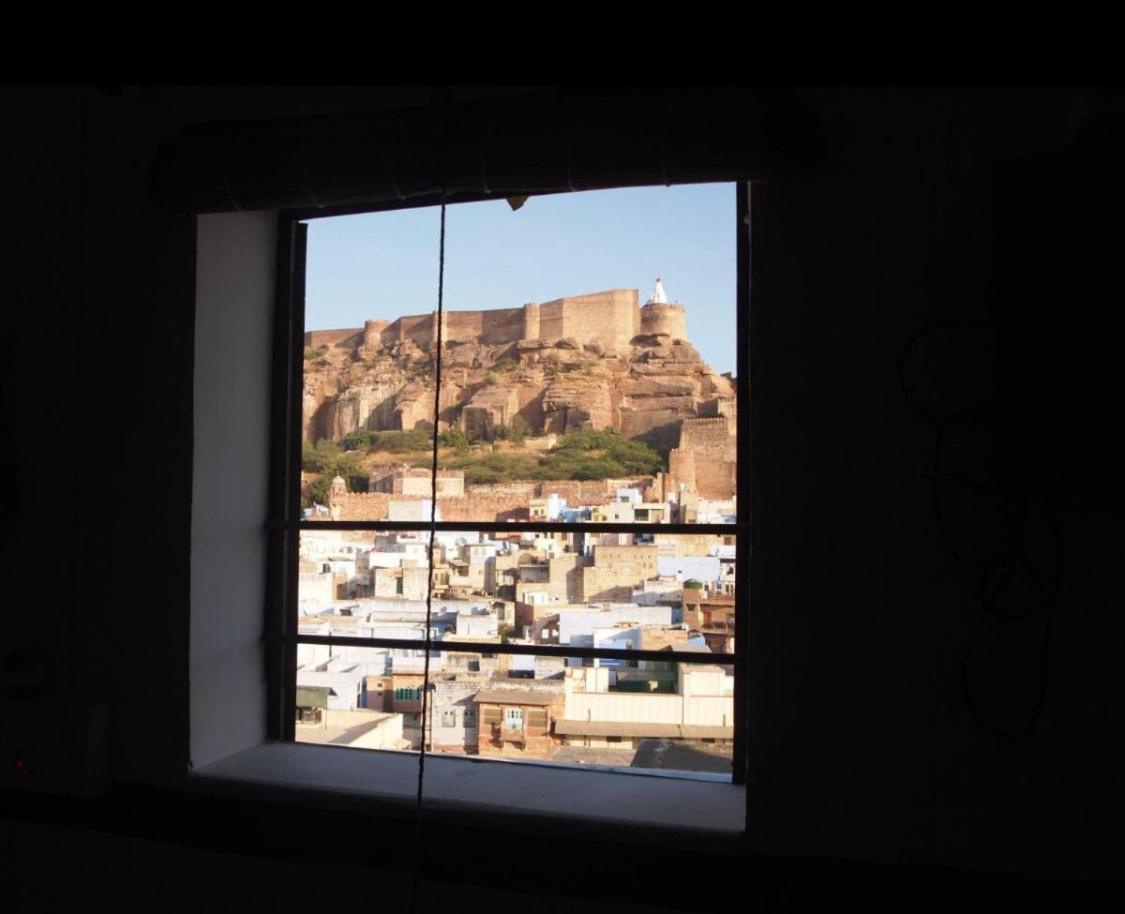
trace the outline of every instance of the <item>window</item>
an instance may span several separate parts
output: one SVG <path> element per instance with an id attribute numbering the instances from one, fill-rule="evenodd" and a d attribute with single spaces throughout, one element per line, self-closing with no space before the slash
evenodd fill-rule
<path id="1" fill-rule="evenodd" d="M 626 196 L 676 201 L 725 199 L 728 215 L 716 223 L 729 245 L 728 264 L 698 241 L 683 245 L 726 282 L 726 313 L 693 314 L 659 278 L 623 278 L 618 289 L 559 288 L 554 299 L 490 280 L 483 249 L 512 250 L 487 234 L 503 221 L 527 227 L 503 200 L 459 203 L 447 209 L 445 296 L 441 314 L 414 288 L 437 289 L 437 211 L 431 208 L 348 214 L 368 229 L 405 238 L 419 226 L 432 228 L 428 257 L 400 261 L 380 252 L 386 295 L 363 301 L 363 318 L 336 319 L 324 302 L 348 266 L 342 252 L 358 249 L 327 211 L 283 213 L 280 224 L 287 283 L 279 292 L 278 434 L 274 441 L 276 537 L 272 559 L 271 617 L 278 653 L 271 664 L 269 722 L 276 738 L 296 740 L 294 691 L 343 673 L 332 662 L 347 661 L 358 678 L 430 673 L 429 709 L 467 693 L 486 727 L 523 730 L 526 713 L 491 692 L 517 689 L 527 708 L 527 757 L 564 764 L 606 764 L 597 746 L 618 742 L 612 763 L 628 769 L 627 747 L 649 737 L 699 744 L 721 731 L 733 782 L 743 782 L 746 756 L 745 586 L 748 563 L 747 341 L 748 185 L 702 185 L 685 188 L 631 189 Z M 580 225 L 585 212 L 612 226 L 618 191 L 531 197 L 522 216 L 540 211 Z M 411 708 L 403 748 L 420 749 L 428 738 Z M 422 702 L 424 686 L 394 688 L 395 701 Z M 733 610 L 730 631 L 711 624 L 724 599 Z M 457 248 L 469 236 L 484 238 L 483 247 L 465 256 Z M 581 262 L 582 231 L 574 231 L 572 257 Z M 467 259 L 475 256 L 471 281 L 457 278 Z M 442 727 L 456 726 L 456 711 L 443 710 Z M 475 728 L 476 712 L 465 709 L 464 727 Z M 679 771 L 691 772 L 691 752 L 684 752 Z M 624 742 L 614 729 L 639 736 Z"/>

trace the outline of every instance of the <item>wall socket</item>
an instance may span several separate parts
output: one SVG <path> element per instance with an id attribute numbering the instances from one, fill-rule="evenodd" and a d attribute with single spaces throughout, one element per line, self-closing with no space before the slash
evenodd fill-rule
<path id="1" fill-rule="evenodd" d="M 85 797 L 96 797 L 107 792 L 112 781 L 113 733 L 111 707 L 107 702 L 73 698 L 21 698 L 17 699 L 0 699 L 0 788 Z"/>

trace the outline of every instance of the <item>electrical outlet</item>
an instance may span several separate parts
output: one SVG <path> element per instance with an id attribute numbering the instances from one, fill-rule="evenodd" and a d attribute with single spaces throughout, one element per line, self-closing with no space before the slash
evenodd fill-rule
<path id="1" fill-rule="evenodd" d="M 112 732 L 110 708 L 108 703 L 88 700 L 51 698 L 47 699 L 5 699 L 0 702 L 0 788 L 79 796 L 97 796 L 108 790 L 112 777 Z"/>

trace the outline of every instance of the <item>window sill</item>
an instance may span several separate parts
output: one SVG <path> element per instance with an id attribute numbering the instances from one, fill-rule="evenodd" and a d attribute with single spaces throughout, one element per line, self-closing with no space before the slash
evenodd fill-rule
<path id="1" fill-rule="evenodd" d="M 599 770 L 570 770 L 553 766 L 428 755 L 425 770 L 425 818 L 483 826 L 587 834 L 593 826 L 604 839 L 615 837 L 608 832 L 627 833 L 629 841 L 680 846 L 689 837 L 693 847 L 736 852 L 741 848 L 745 814 L 745 788 L 723 782 L 641 775 Z M 412 818 L 417 784 L 417 756 L 411 753 L 269 742 L 193 770 L 187 785 L 197 791 Z"/>

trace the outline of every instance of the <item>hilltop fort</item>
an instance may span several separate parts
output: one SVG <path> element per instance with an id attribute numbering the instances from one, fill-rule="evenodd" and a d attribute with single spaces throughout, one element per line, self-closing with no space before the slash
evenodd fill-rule
<path id="1" fill-rule="evenodd" d="M 442 380 L 438 415 L 434 415 L 434 345 L 439 335 L 437 313 L 367 321 L 363 328 L 313 331 L 305 335 L 304 432 L 307 441 L 338 440 L 356 432 L 460 429 L 476 441 L 490 442 L 516 428 L 533 437 L 571 433 L 585 429 L 617 429 L 625 438 L 644 441 L 665 456 L 675 484 L 711 497 L 728 497 L 734 489 L 736 403 L 732 377 L 715 372 L 688 341 L 685 306 L 668 300 L 659 278 L 648 300 L 641 306 L 637 289 L 617 289 L 494 310 L 444 312 L 442 328 Z"/>
<path id="2" fill-rule="evenodd" d="M 615 289 L 584 295 L 565 297 L 542 303 L 527 303 L 521 307 L 473 311 L 446 311 L 443 316 L 442 339 L 447 344 L 477 343 L 483 345 L 499 345 L 524 341 L 548 341 L 571 339 L 582 345 L 595 344 L 609 351 L 625 351 L 637 335 L 665 335 L 672 339 L 687 340 L 684 305 L 667 302 L 660 280 L 651 300 L 641 306 L 637 289 Z M 373 349 L 410 341 L 424 349 L 432 347 L 438 332 L 437 312 L 400 317 L 392 321 L 370 320 L 361 328 L 309 332 L 305 338 L 306 346 L 353 344 Z"/>

